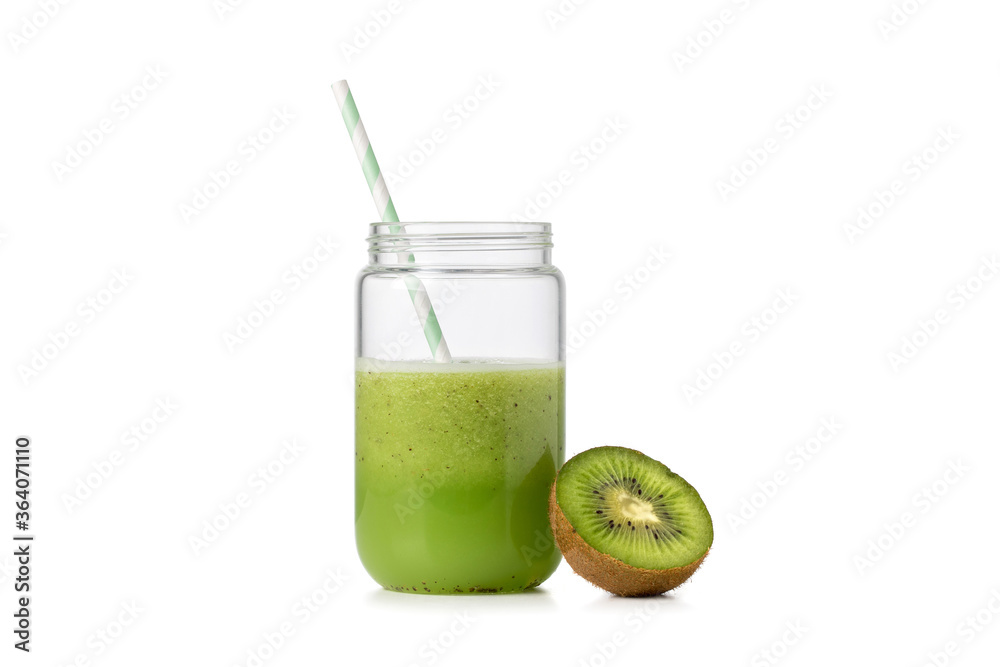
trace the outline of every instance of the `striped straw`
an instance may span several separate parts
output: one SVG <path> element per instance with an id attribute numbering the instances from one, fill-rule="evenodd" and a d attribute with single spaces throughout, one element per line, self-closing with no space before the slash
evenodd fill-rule
<path id="1" fill-rule="evenodd" d="M 352 94 L 346 80 L 341 80 L 331 85 L 348 131 L 352 138 L 355 150 L 382 222 L 398 223 L 399 219 L 389 193 L 358 111 Z M 423 283 L 415 276 L 406 274 L 404 280 L 421 326 L 435 361 L 440 362 L 451 362 L 451 356 L 429 297 Z M 400 259 L 414 264 L 415 259 L 412 253 L 407 255 L 400 253 Z M 390 225 L 390 230 L 394 235 L 402 231 L 402 225 Z"/>

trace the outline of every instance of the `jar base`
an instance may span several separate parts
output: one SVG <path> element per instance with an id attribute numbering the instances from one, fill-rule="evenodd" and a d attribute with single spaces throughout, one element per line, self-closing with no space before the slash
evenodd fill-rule
<path id="1" fill-rule="evenodd" d="M 447 588 L 422 586 L 398 586 L 382 585 L 384 590 L 392 592 L 405 593 L 413 595 L 498 595 L 523 593 L 534 591 L 542 582 L 536 579 L 525 586 L 518 586 L 514 585 L 506 587 L 502 586 L 497 587 L 475 586 L 464 588 L 457 586 L 451 589 Z"/>

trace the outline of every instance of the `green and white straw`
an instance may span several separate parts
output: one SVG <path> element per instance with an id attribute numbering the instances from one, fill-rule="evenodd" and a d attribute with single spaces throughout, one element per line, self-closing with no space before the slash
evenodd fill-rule
<path id="1" fill-rule="evenodd" d="M 360 162 L 379 215 L 382 222 L 398 223 L 399 219 L 389 193 L 358 111 L 352 94 L 346 80 L 341 80 L 331 85 L 348 131 L 351 136 L 357 156 Z M 424 284 L 416 276 L 405 274 L 404 281 L 435 362 L 451 362 L 451 355 Z M 402 225 L 390 225 L 390 230 L 394 235 L 402 231 Z M 405 256 L 407 262 L 412 263 L 416 260 L 412 253 Z"/>

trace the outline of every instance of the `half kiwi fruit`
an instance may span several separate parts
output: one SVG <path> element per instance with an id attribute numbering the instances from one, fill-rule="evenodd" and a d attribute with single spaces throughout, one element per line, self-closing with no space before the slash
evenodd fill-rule
<path id="1" fill-rule="evenodd" d="M 607 446 L 587 450 L 571 458 L 559 471 L 550 493 L 549 516 L 558 547 L 573 570 L 598 587 L 620 596 L 652 596 L 673 589 L 688 579 L 702 563 L 713 542 L 713 524 L 707 508 L 695 489 L 663 464 L 629 448 Z"/>

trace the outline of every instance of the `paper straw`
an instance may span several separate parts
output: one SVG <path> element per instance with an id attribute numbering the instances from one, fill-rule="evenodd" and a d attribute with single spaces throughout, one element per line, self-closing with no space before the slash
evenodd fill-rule
<path id="1" fill-rule="evenodd" d="M 382 222 L 398 223 L 399 219 L 392 201 L 346 79 L 341 80 L 331 85 L 350 136 Z M 406 274 L 404 280 L 421 326 L 435 361 L 440 362 L 451 362 L 451 356 L 426 289 L 422 282 L 415 276 Z M 402 225 L 390 225 L 390 230 L 394 235 L 402 231 Z M 415 259 L 412 253 L 405 256 L 407 262 L 414 263 Z"/>

